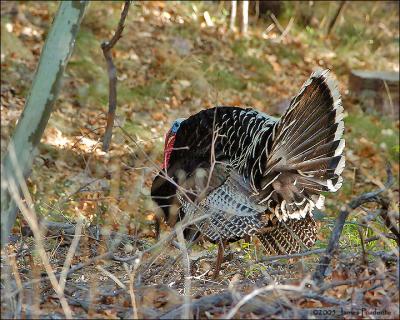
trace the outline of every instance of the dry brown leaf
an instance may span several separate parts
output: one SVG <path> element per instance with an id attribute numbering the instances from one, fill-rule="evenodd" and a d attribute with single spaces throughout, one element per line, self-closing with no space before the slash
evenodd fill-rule
<path id="1" fill-rule="evenodd" d="M 152 118 L 157 121 L 161 121 L 166 120 L 166 118 L 164 114 L 160 112 L 156 112 L 152 114 Z"/>

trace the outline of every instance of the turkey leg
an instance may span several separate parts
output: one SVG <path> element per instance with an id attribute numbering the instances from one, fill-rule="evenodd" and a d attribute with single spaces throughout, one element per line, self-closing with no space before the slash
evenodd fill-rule
<path id="1" fill-rule="evenodd" d="M 220 268 L 224 258 L 224 249 L 226 245 L 227 247 L 227 242 L 219 241 L 218 248 L 217 261 L 216 259 L 215 271 L 213 277 L 213 279 L 215 279 L 219 276 Z"/>

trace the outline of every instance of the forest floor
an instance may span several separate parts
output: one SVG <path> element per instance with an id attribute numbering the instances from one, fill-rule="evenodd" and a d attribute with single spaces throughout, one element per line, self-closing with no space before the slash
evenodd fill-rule
<path id="1" fill-rule="evenodd" d="M 322 34 L 323 18 L 317 11 L 313 27 L 296 24 L 283 38 L 277 28 L 267 31 L 271 22 L 261 21 L 251 24 L 248 37 L 227 30 L 227 11 L 214 3 L 150 1 L 132 3 L 123 36 L 115 47 L 113 57 L 118 73 L 118 97 L 117 118 L 109 153 L 100 150 L 105 127 L 108 96 L 108 79 L 100 42 L 111 38 L 119 19 L 121 4 L 94 2 L 89 7 L 80 29 L 74 53 L 67 68 L 60 95 L 45 132 L 27 184 L 32 197 L 34 210 L 41 220 L 48 223 L 47 231 L 40 239 L 55 273 L 61 272 L 73 239 L 81 238 L 73 257 L 64 294 L 76 317 L 105 318 L 174 318 L 191 313 L 196 318 L 242 317 L 246 318 L 338 317 L 398 317 L 398 246 L 382 220 L 376 214 L 380 208 L 376 204 L 364 205 L 351 212 L 344 227 L 339 252 L 330 266 L 323 285 L 315 286 L 310 278 L 327 243 L 339 212 L 342 206 L 364 192 L 385 187 L 387 162 L 393 172 L 395 184 L 385 192 L 389 212 L 398 213 L 399 184 L 399 122 L 381 115 L 365 113 L 347 86 L 351 69 L 398 70 L 398 13 L 370 3 L 367 8 L 347 8 L 330 37 Z M 316 67 L 330 68 L 337 78 L 345 110 L 346 165 L 344 186 L 335 194 L 327 196 L 326 209 L 317 216 L 321 231 L 313 253 L 299 257 L 265 258 L 259 243 L 241 241 L 229 247 L 219 278 L 213 280 L 212 273 L 217 246 L 206 242 L 196 245 L 188 251 L 189 272 L 179 242 L 169 241 L 170 229 L 163 225 L 161 240 L 156 242 L 154 228 L 155 206 L 149 197 L 151 183 L 160 166 L 164 143 L 164 136 L 174 119 L 190 115 L 204 108 L 220 105 L 251 106 L 266 113 L 279 116 L 286 108 L 290 99 Z M 1 30 L 1 149 L 2 156 L 25 103 L 45 38 L 57 8 L 57 3 L 27 2 L 6 5 L 2 3 Z M 1 260 L 2 273 L 2 312 L 8 316 L 52 318 L 64 315 L 59 300 L 46 275 L 45 264 L 25 219 L 19 215 L 9 246 L 3 251 Z M 74 223 L 84 218 L 83 234 L 74 238 Z M 280 19 L 286 27 L 292 11 L 287 10 Z M 242 298 L 255 292 L 254 297 L 239 309 Z M 239 311 L 235 314 L 228 314 L 236 305 Z M 211 24 L 204 16 L 212 16 Z"/>

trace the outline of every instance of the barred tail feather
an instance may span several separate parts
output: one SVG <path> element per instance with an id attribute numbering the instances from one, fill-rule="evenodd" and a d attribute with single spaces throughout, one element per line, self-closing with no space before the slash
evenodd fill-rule
<path id="1" fill-rule="evenodd" d="M 281 222 L 272 230 L 257 234 L 258 237 L 268 255 L 278 255 L 298 253 L 312 247 L 316 241 L 317 229 L 316 222 L 312 217 L 308 216 L 308 217 L 299 221 L 291 220 L 287 222 Z"/>
<path id="2" fill-rule="evenodd" d="M 344 129 L 343 110 L 339 91 L 334 81 L 329 75 L 328 70 L 321 70 L 313 73 L 304 84 L 299 92 L 292 100 L 289 108 L 279 121 L 274 126 L 272 136 L 272 145 L 267 156 L 267 161 L 261 184 L 261 188 L 265 195 L 259 203 L 269 202 L 270 207 L 280 221 L 304 218 L 309 211 L 311 215 L 314 207 L 321 207 L 323 203 L 323 197 L 319 194 L 324 191 L 335 192 L 340 188 L 343 180 L 341 175 L 345 165 L 345 159 L 342 155 L 345 143 L 342 137 Z"/>

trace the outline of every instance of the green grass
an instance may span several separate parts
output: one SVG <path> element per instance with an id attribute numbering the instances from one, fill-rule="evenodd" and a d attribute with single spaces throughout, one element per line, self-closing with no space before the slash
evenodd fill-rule
<path id="1" fill-rule="evenodd" d="M 367 228 L 359 225 L 360 221 L 360 216 L 351 216 L 344 225 L 340 239 L 340 246 L 348 250 L 361 250 L 361 240 L 359 230 L 362 232 L 363 240 L 381 234 L 388 232 L 386 228 L 378 217 L 375 221 L 370 221 Z M 325 235 L 326 240 L 317 240 L 313 248 L 326 248 L 328 240 L 331 235 L 335 222 L 336 218 L 325 219 L 319 231 L 320 234 Z M 368 243 L 365 243 L 365 249 L 370 251 L 381 250 L 389 251 L 397 246 L 396 242 L 391 239 L 386 239 L 389 243 L 389 244 L 376 241 L 372 241 Z"/>
<path id="2" fill-rule="evenodd" d="M 249 45 L 250 43 L 248 39 L 240 39 L 235 41 L 234 41 L 231 46 L 232 51 L 239 57 L 243 57 L 246 53 L 249 47 Z"/>
<path id="3" fill-rule="evenodd" d="M 136 121 L 126 121 L 123 127 L 124 130 L 126 130 L 126 132 L 134 137 L 139 137 L 143 139 L 151 139 L 152 136 L 150 131 L 145 129 L 142 124 Z"/>
<path id="4" fill-rule="evenodd" d="M 307 2 L 292 2 L 286 1 L 284 5 L 283 15 L 278 18 L 282 25 L 286 25 L 291 17 L 295 17 L 295 22 L 291 30 L 291 34 L 298 38 L 303 44 L 307 44 L 311 50 L 316 52 L 326 50 L 333 51 L 337 55 L 331 61 L 336 74 L 348 73 L 349 69 L 359 68 L 383 70 L 387 69 L 388 65 L 398 60 L 399 49 L 398 32 L 398 9 L 395 2 L 364 2 L 361 7 L 358 2 L 348 2 L 342 11 L 336 23 L 328 37 L 327 30 L 340 3 L 331 1 Z"/>
<path id="5" fill-rule="evenodd" d="M 367 115 L 360 113 L 354 113 L 348 115 L 345 119 L 346 127 L 352 129 L 346 133 L 346 137 L 350 139 L 350 141 L 355 141 L 355 139 L 363 137 L 374 143 L 378 149 L 383 144 L 386 146 L 388 154 L 393 161 L 399 161 L 399 131 L 392 120 L 381 117 L 378 118 L 373 116 Z M 351 147 L 356 149 L 360 147 L 356 142 Z M 392 134 L 383 134 L 389 129 L 391 130 Z"/>
<path id="6" fill-rule="evenodd" d="M 244 91 L 247 87 L 246 81 L 235 74 L 235 73 L 224 68 L 218 68 L 211 71 L 206 75 L 207 79 L 216 89 L 221 90 L 231 89 L 239 91 Z"/>
<path id="7" fill-rule="evenodd" d="M 297 50 L 295 48 L 279 44 L 277 45 L 271 47 L 271 48 L 274 53 L 279 59 L 281 62 L 284 58 L 295 64 L 299 63 L 303 58 L 303 54 Z"/>
<path id="8" fill-rule="evenodd" d="M 185 28 L 180 25 L 175 25 L 170 28 L 169 31 L 172 35 L 177 36 L 188 39 L 194 39 L 199 35 L 200 31 L 199 26 L 195 24 L 185 24 Z"/>
<path id="9" fill-rule="evenodd" d="M 245 67 L 253 72 L 253 76 L 248 80 L 253 81 L 254 81 L 258 83 L 265 83 L 267 84 L 271 82 L 271 74 L 273 74 L 273 70 L 271 66 L 267 61 L 259 59 L 255 57 L 248 56 L 244 56 L 241 60 L 241 62 Z"/>
<path id="10" fill-rule="evenodd" d="M 343 182 L 342 187 L 340 189 L 340 194 L 343 194 L 347 196 L 351 196 L 353 193 L 353 181 L 348 179 L 345 179 Z M 325 195 L 328 196 L 329 196 L 329 194 Z M 337 206 L 333 207 L 336 208 L 336 207 Z"/>

